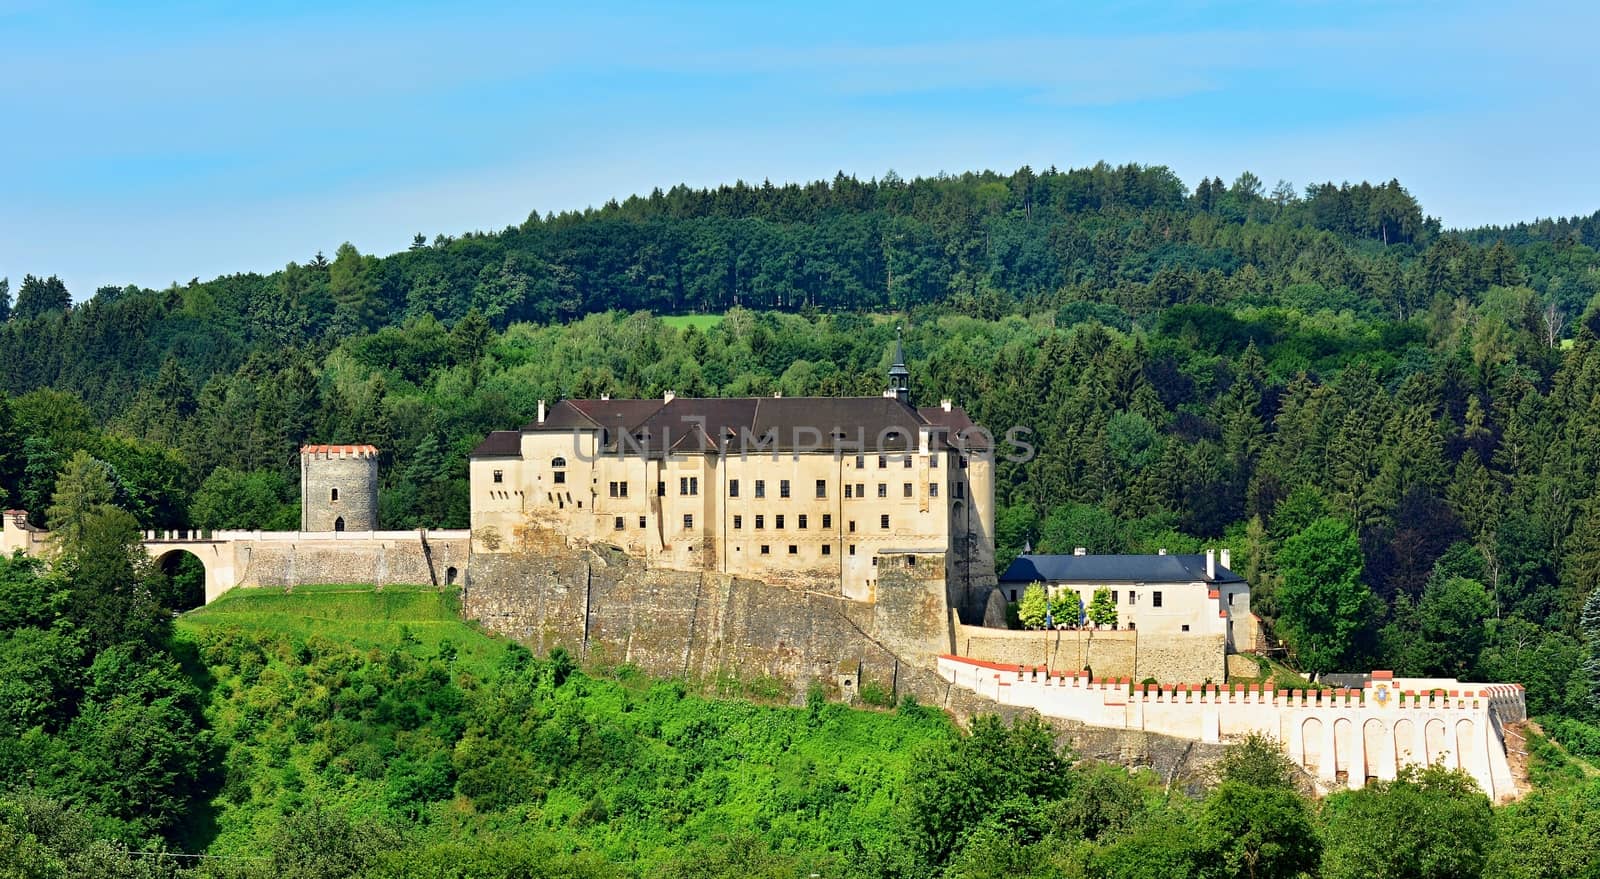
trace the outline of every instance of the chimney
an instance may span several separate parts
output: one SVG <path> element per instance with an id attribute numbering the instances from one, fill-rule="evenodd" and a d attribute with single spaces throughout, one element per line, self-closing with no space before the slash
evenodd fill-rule
<path id="1" fill-rule="evenodd" d="M 546 419 L 546 404 L 545 400 L 541 399 L 538 402 L 538 406 L 537 423 L 543 424 Z"/>
<path id="2" fill-rule="evenodd" d="M 1158 549 L 1158 556 L 1165 556 L 1169 553 L 1166 548 L 1163 547 Z"/>
<path id="3" fill-rule="evenodd" d="M 664 399 L 663 397 L 664 404 L 668 404 L 672 402 L 675 398 L 675 393 L 669 390 L 664 393 Z"/>
<path id="4" fill-rule="evenodd" d="M 1216 577 L 1216 565 L 1215 550 L 1211 549 L 1205 550 L 1206 578 L 1213 581 Z"/>
<path id="5" fill-rule="evenodd" d="M 1220 565 L 1222 568 L 1231 570 L 1231 549 L 1227 548 L 1220 549 Z"/>
<path id="6" fill-rule="evenodd" d="M 952 400 L 947 398 L 940 400 L 940 405 L 943 411 L 947 413 L 952 412 Z"/>
<path id="7" fill-rule="evenodd" d="M 1073 555 L 1079 557 L 1086 556 L 1087 552 L 1085 547 L 1075 547 Z"/>

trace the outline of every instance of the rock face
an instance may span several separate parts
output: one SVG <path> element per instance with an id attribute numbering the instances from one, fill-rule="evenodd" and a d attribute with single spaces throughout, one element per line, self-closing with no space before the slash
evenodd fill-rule
<path id="1" fill-rule="evenodd" d="M 799 694 L 814 680 L 832 685 L 836 668 L 860 663 L 860 683 L 941 702 L 945 686 L 933 671 L 936 656 L 953 650 L 942 565 L 909 565 L 903 557 L 880 558 L 876 602 L 851 601 L 838 592 L 776 584 L 708 572 L 673 571 L 653 568 L 603 544 L 555 551 L 475 555 L 462 609 L 467 617 L 543 652 L 559 645 L 597 661 L 633 664 L 649 674 L 706 679 L 730 675 L 740 679 L 777 678 L 790 682 Z"/>

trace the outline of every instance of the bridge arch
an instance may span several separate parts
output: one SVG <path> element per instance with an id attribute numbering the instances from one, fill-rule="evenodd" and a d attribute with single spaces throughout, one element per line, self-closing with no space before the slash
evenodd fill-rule
<path id="1" fill-rule="evenodd" d="M 165 603 L 174 610 L 187 611 L 206 604 L 209 573 L 205 561 L 191 549 L 183 547 L 174 547 L 158 554 L 152 552 L 156 566 L 167 580 Z"/>

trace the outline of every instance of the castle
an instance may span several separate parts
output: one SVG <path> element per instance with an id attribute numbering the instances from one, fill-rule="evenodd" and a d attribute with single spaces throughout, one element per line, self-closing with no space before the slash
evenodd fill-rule
<path id="1" fill-rule="evenodd" d="M 566 399 L 547 409 L 541 400 L 537 418 L 518 431 L 495 431 L 470 456 L 471 514 L 474 553 L 509 552 L 540 538 L 609 544 L 660 569 L 713 572 L 807 585 L 828 584 L 852 600 L 872 602 L 879 587 L 878 567 L 884 555 L 906 556 L 942 568 L 954 607 L 982 605 L 994 583 L 994 466 L 990 437 L 949 400 L 921 409 L 909 404 L 909 371 L 897 341 L 888 390 L 881 397 L 688 399 L 667 392 L 661 399 Z"/>

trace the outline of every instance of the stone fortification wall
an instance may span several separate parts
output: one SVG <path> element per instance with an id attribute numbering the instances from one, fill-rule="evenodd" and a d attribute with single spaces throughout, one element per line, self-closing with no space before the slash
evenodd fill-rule
<path id="1" fill-rule="evenodd" d="M 956 655 L 994 663 L 1045 667 L 1060 671 L 1091 670 L 1096 677 L 1127 677 L 1136 680 L 1221 682 L 1226 679 L 1225 636 L 1201 634 L 1178 636 L 1143 636 L 1136 630 L 1070 630 L 1022 631 L 963 625 L 955 625 Z"/>
<path id="2" fill-rule="evenodd" d="M 1394 779 L 1400 766 L 1440 763 L 1466 771 L 1492 799 L 1503 801 L 1518 796 L 1506 752 L 1502 729 L 1527 717 L 1520 685 L 1458 684 L 1419 691 L 1398 688 L 1376 678 L 1373 690 L 1277 691 L 1269 684 L 1254 687 L 1180 684 L 1150 687 L 1119 681 L 1047 673 L 1041 670 L 947 655 L 938 659 L 939 675 L 953 684 L 1002 705 L 1030 708 L 1045 716 L 1102 728 L 1143 732 L 1208 743 L 1230 741 L 1255 732 L 1282 742 L 1289 758 L 1319 779 L 1326 790 L 1344 785 L 1357 790 L 1370 778 Z"/>
<path id="3" fill-rule="evenodd" d="M 238 587 L 291 587 L 302 584 L 333 583 L 411 584 L 444 586 L 461 582 L 468 568 L 469 537 L 467 532 L 434 532 L 424 536 L 413 532 L 327 533 L 313 535 L 296 532 L 218 532 L 212 537 L 232 540 L 235 557 L 233 571 Z"/>
<path id="4" fill-rule="evenodd" d="M 651 674 L 706 679 L 728 674 L 748 681 L 768 676 L 789 681 L 797 698 L 814 679 L 836 686 L 839 668 L 859 669 L 860 681 L 941 704 L 949 688 L 934 673 L 936 656 L 952 649 L 942 564 L 908 565 L 904 557 L 880 557 L 875 602 L 844 599 L 836 583 L 817 582 L 811 590 L 793 582 L 777 584 L 714 573 L 656 569 L 604 544 L 476 555 L 463 602 L 464 615 L 543 652 L 559 645 L 599 662 L 630 663 Z"/>

